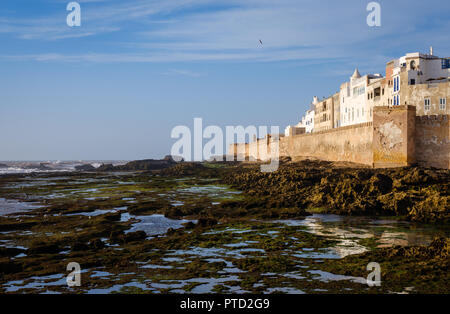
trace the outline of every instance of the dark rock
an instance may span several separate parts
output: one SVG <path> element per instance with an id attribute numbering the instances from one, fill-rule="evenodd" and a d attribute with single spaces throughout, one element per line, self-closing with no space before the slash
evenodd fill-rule
<path id="1" fill-rule="evenodd" d="M 121 244 L 137 241 L 145 240 L 147 237 L 146 233 L 143 231 L 139 231 L 127 233 L 123 233 L 123 231 L 113 231 L 110 236 L 110 241 L 113 243 L 123 243 Z"/>
<path id="2" fill-rule="evenodd" d="M 103 218 L 109 221 L 119 221 L 121 217 L 121 213 L 109 213 L 105 215 L 104 214 Z"/>
<path id="3" fill-rule="evenodd" d="M 75 170 L 78 171 L 95 171 L 96 169 L 95 167 L 90 164 L 85 164 L 83 165 L 75 166 Z"/>
<path id="4" fill-rule="evenodd" d="M 187 230 L 195 228 L 195 224 L 192 222 L 186 222 L 188 223 L 184 223 L 183 226 L 186 228 L 184 229 L 189 229 Z"/>
<path id="5" fill-rule="evenodd" d="M 73 251 L 84 251 L 89 249 L 89 247 L 85 242 L 81 241 L 77 241 L 73 243 L 72 242 L 71 249 Z"/>
<path id="6" fill-rule="evenodd" d="M 63 250 L 56 244 L 49 244 L 41 242 L 37 242 L 39 243 L 33 243 L 29 249 L 28 252 L 32 254 L 54 254 L 59 252 Z"/>
<path id="7" fill-rule="evenodd" d="M 145 160 L 139 160 L 128 162 L 127 164 L 123 165 L 114 166 L 110 164 L 101 166 L 96 170 L 101 171 L 140 171 L 159 170 L 168 168 L 178 163 L 170 156 L 166 156 L 164 159 L 160 160 L 149 159 Z"/>
<path id="8" fill-rule="evenodd" d="M 210 218 L 199 218 L 198 220 L 197 227 L 211 227 L 217 225 L 218 221 L 216 219 Z"/>
<path id="9" fill-rule="evenodd" d="M 97 250 L 101 249 L 105 247 L 105 243 L 100 239 L 96 238 L 98 239 L 92 239 L 89 243 L 89 247 L 92 249 Z"/>
<path id="10" fill-rule="evenodd" d="M 20 249 L 16 248 L 12 248 L 0 247 L 0 257 L 13 257 L 17 255 L 25 252 L 25 250 Z"/>
<path id="11" fill-rule="evenodd" d="M 112 231 L 111 232 L 109 238 L 112 243 L 116 243 L 120 242 L 120 240 L 123 236 L 124 235 L 123 231 L 119 230 L 114 230 Z"/>
<path id="12" fill-rule="evenodd" d="M 21 264 L 16 263 L 12 262 L 11 261 L 7 262 L 0 261 L 0 274 L 7 274 L 21 272 L 23 268 Z"/>
<path id="13" fill-rule="evenodd" d="M 111 164 L 103 164 L 99 167 L 95 169 L 98 171 L 114 171 L 115 169 L 115 167 Z"/>
<path id="14" fill-rule="evenodd" d="M 147 237 L 146 233 L 143 231 L 137 231 L 135 232 L 131 232 L 126 234 L 122 237 L 124 242 L 127 243 L 136 241 L 145 240 Z"/>

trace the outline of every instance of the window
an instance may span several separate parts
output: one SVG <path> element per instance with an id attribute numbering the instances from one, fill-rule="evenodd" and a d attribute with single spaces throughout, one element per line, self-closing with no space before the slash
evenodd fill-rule
<path id="1" fill-rule="evenodd" d="M 441 98 L 440 101 L 439 105 L 439 109 L 444 111 L 445 109 L 446 111 L 446 98 Z"/>
<path id="2" fill-rule="evenodd" d="M 400 102 L 399 95 L 395 95 L 397 96 L 394 96 L 394 106 L 396 106 L 400 105 Z"/>
<path id="3" fill-rule="evenodd" d="M 415 85 L 415 79 L 411 79 L 410 81 L 410 85 Z"/>
<path id="4" fill-rule="evenodd" d="M 450 67 L 450 59 L 441 59 L 442 65 L 442 69 L 449 69 Z"/>
<path id="5" fill-rule="evenodd" d="M 424 109 L 425 111 L 429 111 L 430 109 L 430 99 L 425 99 L 424 104 Z"/>
<path id="6" fill-rule="evenodd" d="M 374 91 L 374 97 L 379 97 L 380 96 L 380 92 L 381 88 L 376 88 Z"/>
<path id="7" fill-rule="evenodd" d="M 353 88 L 353 96 L 359 96 L 365 94 L 365 87 L 363 86 L 361 87 L 357 87 Z"/>
<path id="8" fill-rule="evenodd" d="M 395 78 L 394 79 L 394 92 L 396 92 L 400 90 L 400 79 L 401 78 L 397 77 Z"/>

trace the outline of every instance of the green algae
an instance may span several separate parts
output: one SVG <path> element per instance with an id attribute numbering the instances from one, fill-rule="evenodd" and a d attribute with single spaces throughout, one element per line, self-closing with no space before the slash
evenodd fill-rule
<path id="1" fill-rule="evenodd" d="M 421 248 L 414 257 L 407 254 L 391 254 L 392 245 L 386 248 L 378 236 L 364 237 L 364 231 L 352 230 L 353 236 L 344 239 L 367 249 L 365 253 L 339 258 L 333 250 L 340 247 L 342 240 L 334 231 L 325 230 L 320 234 L 314 234 L 307 225 L 290 226 L 274 220 L 295 219 L 300 222 L 311 214 L 331 211 L 325 206 L 326 194 L 321 194 L 321 206 L 309 206 L 309 214 L 304 209 L 305 202 L 299 199 L 302 195 L 300 182 L 293 191 L 277 189 L 283 184 L 291 185 L 295 180 L 282 180 L 275 174 L 260 177 L 271 182 L 266 190 L 241 184 L 242 171 L 251 171 L 246 180 L 252 180 L 255 165 L 208 164 L 181 164 L 156 172 L 139 172 L 119 174 L 101 173 L 76 173 L 54 176 L 50 174 L 8 176 L 0 177 L 1 197 L 26 201 L 31 200 L 41 202 L 42 206 L 22 215 L 0 216 L 0 239 L 21 248 L 5 248 L 0 241 L 0 292 L 40 292 L 85 293 L 91 291 L 104 291 L 114 293 L 175 293 L 179 291 L 191 292 L 224 293 L 230 292 L 275 293 L 298 291 L 309 293 L 378 293 L 401 292 L 410 287 L 409 292 L 446 292 L 448 277 L 445 273 L 446 263 Z M 199 223 L 148 238 L 142 233 L 128 233 L 139 215 L 161 214 L 174 219 L 196 219 Z M 66 274 L 66 267 L 69 261 L 77 261 L 83 270 L 81 287 L 75 288 L 55 284 L 60 280 L 46 279 L 41 286 L 35 286 L 32 278 Z M 366 265 L 371 261 L 380 262 L 383 272 L 383 283 L 381 287 L 369 287 L 353 279 L 367 277 Z M 301 184 L 311 187 L 316 183 L 332 185 L 334 180 L 317 180 L 318 172 L 310 175 L 305 174 Z M 399 179 L 394 179 L 392 185 L 407 191 L 420 183 L 411 176 L 404 176 L 402 185 L 398 186 Z M 324 271 L 351 278 L 323 281 L 316 271 Z M 387 230 L 385 226 L 375 226 L 370 231 L 380 235 Z M 390 228 L 392 234 L 405 232 L 405 226 Z M 94 277 L 93 272 L 99 270 L 111 275 Z M 369 170 L 356 176 L 372 178 Z M 122 221 L 121 216 L 124 212 L 131 215 L 129 220 Z M 427 186 L 421 186 L 417 193 L 428 193 Z M 377 194 L 376 183 L 367 192 Z M 444 194 L 432 185 L 432 193 Z M 98 210 L 111 211 L 95 215 Z M 350 176 L 346 169 L 342 175 Z M 407 269 L 415 269 L 412 275 Z M 316 193 L 310 196 L 319 199 Z M 424 256 L 432 257 L 429 261 Z"/>

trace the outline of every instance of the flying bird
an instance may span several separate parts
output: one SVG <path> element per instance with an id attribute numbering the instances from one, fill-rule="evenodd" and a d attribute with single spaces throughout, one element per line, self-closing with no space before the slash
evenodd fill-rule
<path id="1" fill-rule="evenodd" d="M 259 40 L 260 44 L 263 45 L 263 44 L 262 40 Z"/>

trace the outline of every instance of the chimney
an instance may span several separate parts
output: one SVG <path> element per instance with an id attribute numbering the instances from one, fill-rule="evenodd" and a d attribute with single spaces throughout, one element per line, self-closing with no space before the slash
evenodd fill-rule
<path id="1" fill-rule="evenodd" d="M 430 46 L 430 55 L 433 56 L 433 48 L 434 47 Z"/>

